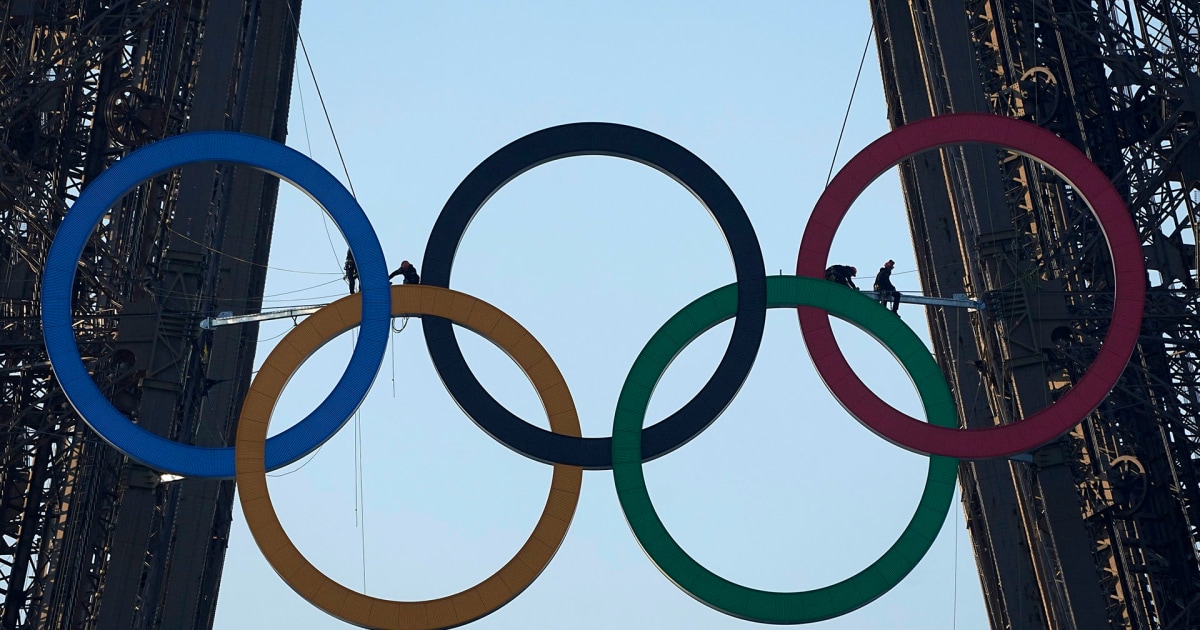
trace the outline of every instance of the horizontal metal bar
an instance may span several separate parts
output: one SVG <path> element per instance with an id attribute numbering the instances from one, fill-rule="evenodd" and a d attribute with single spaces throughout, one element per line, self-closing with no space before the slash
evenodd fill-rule
<path id="1" fill-rule="evenodd" d="M 257 313 L 253 314 L 235 315 L 228 311 L 220 313 L 219 316 L 206 318 L 200 322 L 201 329 L 208 330 L 222 326 L 277 319 L 295 317 L 312 314 L 325 305 L 310 306 Z M 925 305 L 984 310 L 985 306 L 984 302 L 969 299 L 960 294 L 950 298 L 935 297 L 900 294 L 900 302 Z M 864 295 L 878 300 L 878 292 L 865 290 Z"/>
<path id="2" fill-rule="evenodd" d="M 951 298 L 910 295 L 900 294 L 900 303 L 908 303 L 937 306 L 960 308 L 968 308 L 978 310 L 985 310 L 986 306 L 984 302 L 967 298 L 965 295 L 957 294 Z M 878 292 L 872 291 L 863 291 L 864 294 L 878 300 Z"/>
<path id="3" fill-rule="evenodd" d="M 295 308 L 241 315 L 234 315 L 229 311 L 222 312 L 218 316 L 206 318 L 199 323 L 201 329 L 208 330 L 221 326 L 302 316 L 314 313 L 326 305 L 316 305 Z"/>

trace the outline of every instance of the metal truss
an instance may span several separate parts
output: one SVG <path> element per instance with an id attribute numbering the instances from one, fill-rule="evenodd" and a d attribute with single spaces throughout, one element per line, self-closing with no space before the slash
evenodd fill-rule
<path id="1" fill-rule="evenodd" d="M 134 464 L 98 439 L 80 420 L 57 385 L 41 343 L 39 296 L 42 266 L 58 223 L 86 185 L 117 158 L 156 139 L 194 129 L 234 129 L 284 139 L 299 1 L 263 0 L 211 3 L 206 0 L 14 0 L 0 5 L 0 459 L 0 628 L 210 628 L 230 518 L 232 482 L 193 480 L 163 483 L 158 472 Z M 222 336 L 198 330 L 199 313 L 259 303 L 277 182 L 259 174 L 206 167 L 171 171 L 135 188 L 96 226 L 77 268 L 74 295 L 75 335 L 89 373 L 118 409 L 160 434 L 196 443 L 219 444 L 231 430 L 248 378 L 257 328 Z"/>
<path id="2" fill-rule="evenodd" d="M 964 4 L 932 0 L 910 3 L 875 2 L 877 25 L 927 31 L 927 39 L 914 38 L 907 54 L 894 41 L 881 49 L 894 124 L 921 117 L 913 104 L 920 94 L 929 104 L 923 115 L 956 111 L 990 111 L 1034 122 L 1073 142 L 1103 170 L 1126 199 L 1142 239 L 1149 269 L 1148 300 L 1139 348 L 1107 401 L 1066 437 L 1034 454 L 1033 464 L 964 464 L 964 502 L 993 628 L 1200 628 L 1200 479 L 1197 475 L 1200 349 L 1196 295 L 1200 153 L 1197 137 L 1200 111 L 1200 8 L 1192 1 L 970 0 Z M 944 151 L 936 168 L 901 167 L 918 249 L 931 255 L 921 274 L 928 284 L 963 284 L 970 293 L 986 296 L 988 309 L 975 315 L 968 326 L 974 341 L 968 349 L 947 335 L 935 340 L 937 354 L 961 398 L 976 394 L 986 405 L 959 400 L 969 425 L 1009 423 L 1052 402 L 1088 368 L 1103 339 L 1111 312 L 1112 270 L 1102 233 L 1076 193 L 1045 166 L 1008 152 L 968 148 Z M 928 225 L 938 220 L 954 224 L 958 259 L 949 261 Z M 920 58 L 920 77 L 905 77 L 894 60 L 903 53 Z M 931 183 L 939 176 L 946 201 L 939 206 Z"/>

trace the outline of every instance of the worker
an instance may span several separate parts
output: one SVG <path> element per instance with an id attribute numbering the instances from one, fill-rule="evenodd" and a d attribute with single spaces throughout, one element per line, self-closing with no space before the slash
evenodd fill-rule
<path id="1" fill-rule="evenodd" d="M 420 277 L 415 267 L 408 261 L 404 259 L 398 269 L 392 272 L 389 276 L 389 280 L 398 275 L 402 275 L 404 279 L 403 284 L 420 284 Z"/>
<path id="2" fill-rule="evenodd" d="M 834 265 L 825 270 L 825 279 L 848 287 L 856 290 L 857 288 L 853 281 L 853 277 L 857 276 L 857 270 L 854 266 Z"/>
<path id="3" fill-rule="evenodd" d="M 353 258 L 352 252 L 348 250 L 344 266 L 344 279 L 349 283 L 349 293 L 352 294 L 356 293 L 357 289 L 358 274 L 356 265 Z"/>
<path id="4" fill-rule="evenodd" d="M 900 301 L 900 295 L 891 281 L 890 277 L 894 267 L 894 261 L 888 260 L 879 271 L 875 279 L 874 286 L 874 290 L 878 292 L 878 299 L 880 303 L 886 306 L 889 300 L 892 302 L 891 310 L 898 315 L 898 309 Z"/>

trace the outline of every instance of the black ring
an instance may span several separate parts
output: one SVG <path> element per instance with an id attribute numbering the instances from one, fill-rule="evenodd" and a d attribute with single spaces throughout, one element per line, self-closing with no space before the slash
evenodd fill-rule
<path id="1" fill-rule="evenodd" d="M 455 255 L 468 226 L 487 200 L 508 182 L 532 168 L 560 158 L 583 155 L 600 155 L 624 158 L 648 165 L 673 178 L 695 195 L 718 223 L 733 256 L 737 285 L 737 315 L 728 348 L 712 377 L 688 403 L 664 420 L 643 430 L 642 457 L 645 462 L 681 447 L 711 424 L 734 398 L 750 372 L 762 339 L 766 314 L 766 282 L 764 262 L 755 231 L 741 203 L 720 176 L 697 156 L 670 140 L 639 128 L 609 123 L 576 123 L 544 129 L 516 140 L 488 157 L 462 181 L 445 205 L 429 236 L 422 268 L 422 283 L 448 288 Z M 467 365 L 449 320 L 426 316 L 422 327 L 431 359 L 449 393 L 476 424 L 498 441 L 521 454 L 541 462 L 566 464 L 591 469 L 612 469 L 611 438 L 585 438 L 560 435 L 529 424 L 506 409 L 487 392 Z"/>

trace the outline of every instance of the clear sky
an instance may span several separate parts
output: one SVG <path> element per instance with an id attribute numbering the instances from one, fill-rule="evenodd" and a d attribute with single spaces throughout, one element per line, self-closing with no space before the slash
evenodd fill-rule
<path id="1" fill-rule="evenodd" d="M 404 258 L 420 264 L 431 227 L 447 198 L 468 172 L 495 150 L 530 132 L 571 121 L 608 121 L 641 127 L 672 139 L 710 164 L 738 195 L 755 226 L 769 273 L 793 273 L 800 239 L 812 207 L 824 187 L 870 26 L 867 3 L 775 1 L 310 2 L 304 6 L 300 29 L 358 198 L 379 235 L 391 269 Z M 726 579 L 768 590 L 811 590 L 845 578 L 868 565 L 892 544 L 914 512 L 928 461 L 877 438 L 846 413 L 819 380 L 804 348 L 793 311 L 771 311 L 755 369 L 731 406 L 711 427 L 677 452 L 645 465 L 647 483 L 662 520 L 687 552 Z M 610 436 L 616 399 L 631 363 L 655 330 L 691 300 L 734 280 L 732 263 L 719 229 L 689 192 L 654 169 L 614 158 L 576 157 L 541 166 L 504 187 L 475 218 L 459 250 L 451 287 L 489 301 L 519 321 L 547 348 L 568 381 L 586 436 Z M 550 468 L 514 453 L 478 429 L 447 394 L 428 358 L 417 319 L 395 335 L 371 394 L 356 416 L 314 456 L 270 479 L 272 498 L 287 532 L 314 565 L 348 586 L 378 597 L 413 600 L 446 596 L 480 582 L 508 561 L 532 531 L 549 488 Z M 549 568 L 520 597 L 470 628 L 742 628 L 756 625 L 714 611 L 675 587 L 641 551 L 622 514 L 609 471 L 588 471 L 571 529 Z M 979 582 L 957 498 L 930 553 L 900 585 L 868 606 L 816 628 L 987 628 Z M 314 203 L 285 184 L 278 206 L 265 308 L 329 302 L 347 291 L 340 275 L 346 244 Z M 264 561 L 236 507 L 215 622 L 217 628 L 346 628 L 294 594 Z M 920 290 L 895 169 L 861 195 L 835 241 L 832 261 L 856 265 L 864 287 L 885 259 L 896 259 L 899 289 Z M 665 417 L 696 393 L 718 363 L 733 326 L 729 322 L 710 331 L 677 358 L 651 400 L 648 422 Z M 531 423 L 548 426 L 534 390 L 506 356 L 481 338 L 459 330 L 469 363 L 496 398 Z M 320 350 L 291 381 L 274 415 L 274 433 L 316 406 L 341 373 L 353 342 L 348 334 Z M 852 363 L 882 397 L 910 414 L 921 415 L 919 399 L 897 362 L 869 336 L 834 322 Z M 346 180 L 303 56 L 299 57 L 288 142 Z M 838 166 L 888 129 L 875 48 L 872 42 L 837 158 Z M 285 319 L 262 326 L 259 362 L 293 323 Z M 928 331 L 921 308 L 907 304 L 900 313 L 924 338 Z"/>

